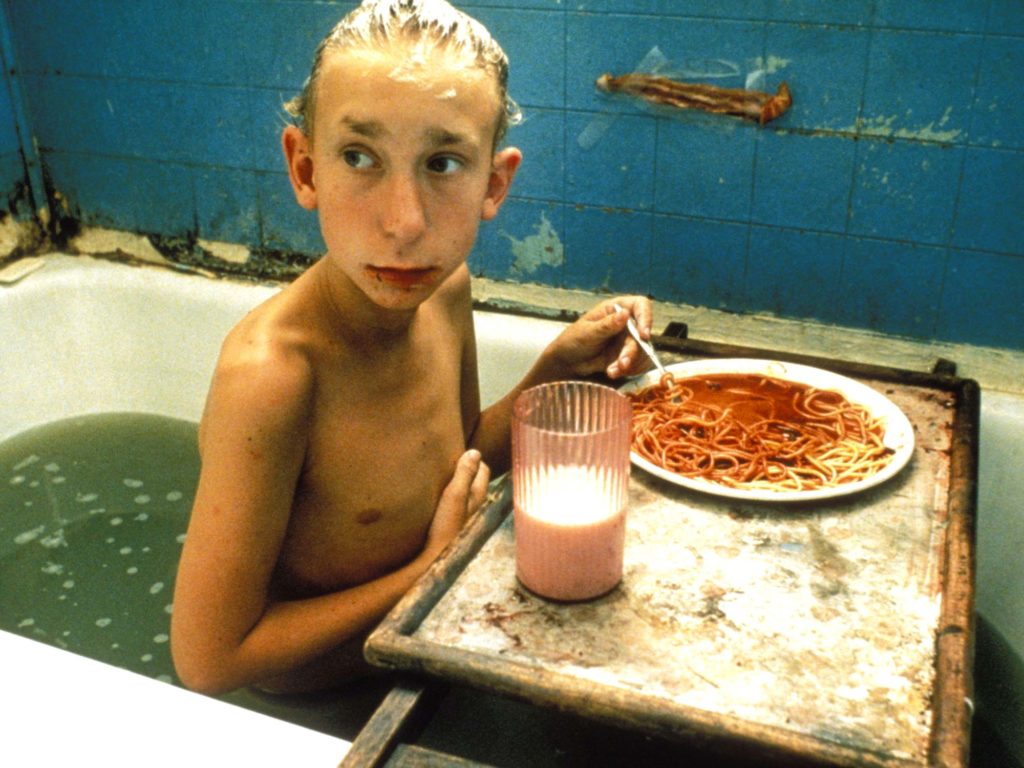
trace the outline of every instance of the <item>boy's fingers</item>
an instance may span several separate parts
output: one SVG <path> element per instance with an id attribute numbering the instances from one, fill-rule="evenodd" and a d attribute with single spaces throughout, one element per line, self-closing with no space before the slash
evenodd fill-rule
<path id="1" fill-rule="evenodd" d="M 481 454 L 475 449 L 470 449 L 463 453 L 457 464 L 453 478 L 452 485 L 456 486 L 459 493 L 467 496 L 482 463 Z"/>
<path id="2" fill-rule="evenodd" d="M 604 324 L 607 329 L 618 332 L 626 328 L 627 323 L 630 316 L 630 310 L 627 308 L 617 309 L 613 306 L 612 312 L 607 315 L 604 319 Z"/>
<path id="3" fill-rule="evenodd" d="M 641 296 L 625 296 L 615 299 L 613 303 L 617 304 L 625 310 L 628 315 L 632 315 L 641 337 L 646 339 L 650 337 L 653 314 L 650 300 Z"/>
<path id="4" fill-rule="evenodd" d="M 616 360 L 609 364 L 606 370 L 607 375 L 612 379 L 616 379 L 626 374 L 631 368 L 634 353 L 632 353 L 625 348 Z"/>
<path id="5" fill-rule="evenodd" d="M 474 512 L 482 505 L 486 498 L 490 477 L 490 469 L 488 465 L 481 461 L 478 465 L 477 471 L 470 488 L 469 497 L 467 506 L 469 512 Z"/>
<path id="6" fill-rule="evenodd" d="M 460 529 L 470 514 L 478 509 L 486 496 L 487 486 L 489 479 L 489 468 L 482 460 L 479 451 L 472 449 L 462 454 L 457 463 L 451 479 L 441 494 L 430 534 L 442 537 L 445 543 Z"/>

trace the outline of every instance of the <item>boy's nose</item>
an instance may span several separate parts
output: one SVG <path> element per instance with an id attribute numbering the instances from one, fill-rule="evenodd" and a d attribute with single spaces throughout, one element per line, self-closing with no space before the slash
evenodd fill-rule
<path id="1" fill-rule="evenodd" d="M 381 213 L 382 226 L 387 234 L 401 242 L 408 242 L 420 236 L 426 228 L 427 220 L 420 189 L 415 178 L 404 175 L 396 174 L 388 181 L 388 193 L 383 201 L 383 209 Z"/>

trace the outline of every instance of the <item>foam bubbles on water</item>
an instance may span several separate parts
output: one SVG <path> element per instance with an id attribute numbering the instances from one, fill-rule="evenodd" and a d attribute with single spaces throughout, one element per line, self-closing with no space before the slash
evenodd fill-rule
<path id="1" fill-rule="evenodd" d="M 134 497 L 134 502 L 139 505 L 146 504 L 150 502 L 151 498 L 148 494 L 140 494 Z"/>
<path id="2" fill-rule="evenodd" d="M 159 633 L 153 637 L 153 644 L 166 644 L 169 640 L 169 636 L 165 633 Z"/>
<path id="3" fill-rule="evenodd" d="M 142 487 L 144 484 L 142 480 L 130 478 L 125 478 L 122 482 L 126 487 L 134 489 Z"/>
<path id="4" fill-rule="evenodd" d="M 75 587 L 75 581 L 71 579 L 67 579 L 69 580 L 64 581 L 62 585 L 63 589 L 71 589 Z"/>
<path id="5" fill-rule="evenodd" d="M 41 525 L 19 534 L 14 538 L 14 542 L 19 545 L 28 543 L 40 537 L 45 530 L 45 525 Z"/>
<path id="6" fill-rule="evenodd" d="M 158 581 L 153 584 L 149 589 L 149 594 L 156 595 L 164 589 L 164 582 Z"/>
<path id="7" fill-rule="evenodd" d="M 116 517 L 111 518 L 109 522 L 110 526 L 120 526 L 123 522 L 123 518 L 119 516 L 114 516 Z"/>
<path id="8" fill-rule="evenodd" d="M 40 544 L 47 549 L 53 549 L 61 547 L 67 547 L 68 545 L 64 536 L 64 529 L 62 528 L 49 535 L 40 539 Z"/>
<path id="9" fill-rule="evenodd" d="M 27 618 L 18 623 L 18 628 L 24 628 L 31 627 L 35 625 L 35 620 L 32 618 Z"/>
<path id="10" fill-rule="evenodd" d="M 122 555 L 127 555 L 132 553 L 133 549 L 129 546 L 125 546 L 120 549 L 119 552 Z"/>
<path id="11" fill-rule="evenodd" d="M 112 619 L 108 617 L 104 617 L 96 620 L 95 624 L 97 627 L 104 628 L 108 627 L 112 622 Z"/>
<path id="12" fill-rule="evenodd" d="M 13 486 L 19 485 L 25 482 L 26 478 L 24 475 L 15 475 L 9 479 L 9 484 Z"/>
<path id="13" fill-rule="evenodd" d="M 164 612 L 170 616 L 173 612 L 173 603 L 169 603 L 164 606 Z"/>
<path id="14" fill-rule="evenodd" d="M 87 493 L 77 492 L 75 498 L 76 502 L 81 503 L 88 503 L 94 501 L 98 498 L 98 493 Z"/>
<path id="15" fill-rule="evenodd" d="M 64 570 L 63 564 L 55 563 L 51 561 L 47 561 L 47 563 L 42 566 L 41 571 L 48 575 L 59 575 L 63 574 Z"/>
<path id="16" fill-rule="evenodd" d="M 17 472 L 30 466 L 40 460 L 39 456 L 35 454 L 31 454 L 21 461 L 12 467 L 12 471 Z"/>
<path id="17" fill-rule="evenodd" d="M 184 533 L 180 533 L 176 538 L 177 543 L 182 544 L 185 542 L 186 534 Z"/>
<path id="18" fill-rule="evenodd" d="M 139 571 L 138 567 L 134 566 L 130 566 L 130 567 L 126 569 L 126 573 L 130 575 L 136 575 Z"/>
<path id="19" fill-rule="evenodd" d="M 149 517 L 148 513 L 142 512 L 135 516 L 134 520 L 136 521 L 143 522 L 148 521 Z"/>
<path id="20" fill-rule="evenodd" d="M 147 663 L 151 662 L 154 658 L 152 654 L 146 653 L 148 654 L 144 654 L 140 657 L 140 661 Z"/>
<path id="21" fill-rule="evenodd" d="M 183 497 L 183 492 L 175 490 L 170 492 L 166 494 L 166 500 L 170 502 L 175 502 L 181 500 Z"/>
<path id="22" fill-rule="evenodd" d="M 50 462 L 44 466 L 44 470 L 50 473 L 55 473 L 60 471 L 60 465 L 55 462 Z"/>

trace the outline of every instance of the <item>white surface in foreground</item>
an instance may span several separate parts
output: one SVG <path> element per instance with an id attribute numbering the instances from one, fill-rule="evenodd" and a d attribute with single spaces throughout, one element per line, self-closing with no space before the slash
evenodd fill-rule
<path id="1" fill-rule="evenodd" d="M 292 766 L 337 766 L 349 749 L 349 742 L 200 695 L 149 678 L 5 632 L 0 632 L 0 721 L 5 736 L 0 742 L 0 764 L 22 768 L 103 764 L 104 768 L 174 766 L 220 766 L 243 765 L 249 768 Z"/>

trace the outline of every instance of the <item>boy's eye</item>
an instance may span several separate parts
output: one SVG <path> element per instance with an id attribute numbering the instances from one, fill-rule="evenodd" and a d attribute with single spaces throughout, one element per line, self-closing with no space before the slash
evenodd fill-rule
<path id="1" fill-rule="evenodd" d="M 459 158 L 446 155 L 441 155 L 429 159 L 427 163 L 427 167 L 431 172 L 441 174 L 450 174 L 455 172 L 462 168 L 464 164 Z"/>
<path id="2" fill-rule="evenodd" d="M 346 164 L 355 169 L 366 169 L 374 167 L 375 161 L 373 157 L 366 152 L 355 149 L 347 149 L 342 152 L 342 156 Z"/>

